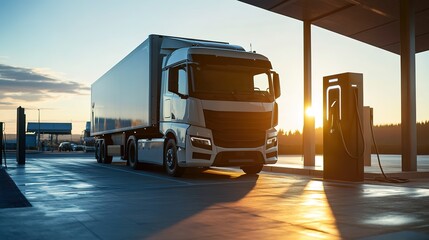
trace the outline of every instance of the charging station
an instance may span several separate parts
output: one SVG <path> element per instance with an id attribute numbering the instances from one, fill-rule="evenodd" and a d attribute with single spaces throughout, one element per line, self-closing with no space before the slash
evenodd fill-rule
<path id="1" fill-rule="evenodd" d="M 365 151 L 362 117 L 363 119 L 363 75 L 359 73 L 344 73 L 336 75 L 323 77 L 323 141 L 324 169 L 323 179 L 332 180 L 351 181 L 356 182 L 363 181 L 364 171 L 364 149 Z"/>

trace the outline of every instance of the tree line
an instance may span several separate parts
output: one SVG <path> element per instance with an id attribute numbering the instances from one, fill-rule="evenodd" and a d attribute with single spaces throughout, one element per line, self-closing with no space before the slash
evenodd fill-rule
<path id="1" fill-rule="evenodd" d="M 387 125 L 377 125 L 373 127 L 374 135 L 379 152 L 383 154 L 401 154 L 401 124 L 389 124 Z M 287 131 L 280 129 L 278 134 L 279 154 L 302 154 L 302 146 L 303 140 L 301 131 Z M 422 155 L 429 155 L 429 121 L 417 123 L 417 154 Z M 316 128 L 315 132 L 316 154 L 323 154 L 323 128 Z M 375 148 L 372 142 L 372 153 L 375 153 Z"/>

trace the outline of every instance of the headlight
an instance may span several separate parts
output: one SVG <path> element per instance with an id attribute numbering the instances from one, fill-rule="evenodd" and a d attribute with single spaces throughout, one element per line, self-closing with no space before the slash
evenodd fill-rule
<path id="1" fill-rule="evenodd" d="M 277 146 L 277 137 L 271 137 L 273 138 L 268 138 L 266 144 L 266 149 L 267 149 Z"/>
<path id="2" fill-rule="evenodd" d="M 201 137 L 192 136 L 190 137 L 192 145 L 195 147 L 211 150 L 212 150 L 212 146 L 211 141 L 209 138 L 205 138 Z"/>

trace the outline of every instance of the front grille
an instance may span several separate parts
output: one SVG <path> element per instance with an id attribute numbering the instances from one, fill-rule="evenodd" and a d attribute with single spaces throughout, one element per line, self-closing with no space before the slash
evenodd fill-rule
<path id="1" fill-rule="evenodd" d="M 204 114 L 206 125 L 206 127 L 212 130 L 214 143 L 218 146 L 228 148 L 248 148 L 261 146 L 265 144 L 265 140 L 266 130 L 271 127 L 271 112 L 232 112 L 218 111 L 204 110 Z"/>

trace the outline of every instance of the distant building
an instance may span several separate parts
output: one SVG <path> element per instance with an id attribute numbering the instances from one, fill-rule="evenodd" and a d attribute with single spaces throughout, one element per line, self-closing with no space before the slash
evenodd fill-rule
<path id="1" fill-rule="evenodd" d="M 71 135 L 72 127 L 72 123 L 46 123 L 32 122 L 28 122 L 27 128 L 27 132 L 30 132 L 34 134 L 36 138 L 36 148 L 38 143 L 42 145 L 41 139 L 37 139 L 41 135 L 48 134 L 50 135 L 49 139 L 49 149 L 53 150 L 58 142 L 58 135 Z M 46 150 L 48 146 L 47 146 L 43 144 L 46 148 Z M 41 146 L 39 146 L 39 150 Z M 55 135 L 55 140 L 54 138 Z"/>

